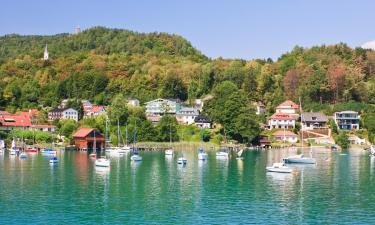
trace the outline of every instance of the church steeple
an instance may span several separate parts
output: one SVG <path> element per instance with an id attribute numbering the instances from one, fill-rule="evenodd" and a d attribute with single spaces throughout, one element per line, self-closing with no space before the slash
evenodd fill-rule
<path id="1" fill-rule="evenodd" d="M 48 48 L 47 44 L 46 44 L 44 52 L 44 57 L 43 58 L 44 60 L 48 60 L 49 58 Z"/>

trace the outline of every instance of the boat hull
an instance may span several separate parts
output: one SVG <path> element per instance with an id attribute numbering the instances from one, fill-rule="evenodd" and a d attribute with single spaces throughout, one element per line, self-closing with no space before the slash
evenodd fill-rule
<path id="1" fill-rule="evenodd" d="M 316 162 L 317 161 L 313 158 L 288 158 L 284 159 L 284 162 L 290 164 L 296 163 L 297 164 L 315 164 Z"/>
<path id="2" fill-rule="evenodd" d="M 110 166 L 110 162 L 109 160 L 105 160 L 99 159 L 95 161 L 95 166 L 100 167 L 108 167 Z"/>
<path id="3" fill-rule="evenodd" d="M 293 170 L 290 168 L 278 168 L 270 167 L 266 167 L 267 172 L 283 173 L 292 173 Z"/>
<path id="4" fill-rule="evenodd" d="M 208 154 L 206 153 L 198 153 L 198 159 L 201 160 L 207 160 L 208 158 Z"/>
<path id="5" fill-rule="evenodd" d="M 187 159 L 183 158 L 179 158 L 177 162 L 179 164 L 186 164 L 187 163 Z"/>
<path id="6" fill-rule="evenodd" d="M 131 160 L 134 161 L 142 161 L 142 157 L 138 155 L 133 155 L 132 157 L 131 155 Z"/>

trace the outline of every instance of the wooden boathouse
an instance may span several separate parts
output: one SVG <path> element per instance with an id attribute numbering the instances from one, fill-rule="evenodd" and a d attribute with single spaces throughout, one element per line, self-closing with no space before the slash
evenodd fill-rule
<path id="1" fill-rule="evenodd" d="M 80 129 L 76 131 L 73 135 L 74 144 L 77 150 L 93 150 L 94 140 L 96 140 L 96 147 L 99 151 L 103 149 L 104 149 L 105 142 L 105 138 L 104 137 L 97 129 L 93 128 L 80 128 Z"/>

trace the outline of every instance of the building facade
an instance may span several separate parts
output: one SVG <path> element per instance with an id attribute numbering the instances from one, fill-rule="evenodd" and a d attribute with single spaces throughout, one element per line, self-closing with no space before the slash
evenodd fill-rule
<path id="1" fill-rule="evenodd" d="M 290 131 L 286 130 L 283 131 L 279 130 L 280 131 L 276 131 L 272 136 L 276 139 L 275 140 L 284 142 L 295 143 L 298 141 L 298 135 Z"/>
<path id="2" fill-rule="evenodd" d="M 146 114 L 157 115 L 171 114 L 175 114 L 181 109 L 181 105 L 180 104 L 177 100 L 173 100 L 163 99 L 159 98 L 145 103 L 146 107 Z"/>
<path id="3" fill-rule="evenodd" d="M 209 128 L 210 130 L 211 126 L 211 119 L 207 116 L 199 115 L 195 117 L 194 122 L 197 127 L 204 128 Z"/>
<path id="4" fill-rule="evenodd" d="M 268 125 L 270 129 L 290 129 L 295 128 L 296 119 L 295 116 L 289 114 L 281 113 L 275 113 L 269 118 L 268 123 Z"/>
<path id="5" fill-rule="evenodd" d="M 106 111 L 104 107 L 105 106 L 95 106 L 97 105 L 89 107 L 84 108 L 84 118 L 94 118 L 101 115 L 106 115 Z"/>
<path id="6" fill-rule="evenodd" d="M 320 112 L 305 112 L 301 114 L 301 129 L 304 130 L 310 130 L 320 128 L 327 128 L 328 118 L 326 115 Z"/>
<path id="7" fill-rule="evenodd" d="M 195 119 L 199 114 L 198 110 L 194 108 L 187 107 L 183 107 L 176 113 L 176 117 L 177 121 L 181 124 L 186 124 L 188 125 L 193 124 Z"/>
<path id="8" fill-rule="evenodd" d="M 74 145 L 79 149 L 82 150 L 92 150 L 94 145 L 94 141 L 96 142 L 96 146 L 97 150 L 101 150 L 104 149 L 105 143 L 105 139 L 103 135 L 97 130 L 93 128 L 81 128 L 73 134 Z"/>
<path id="9" fill-rule="evenodd" d="M 57 109 L 53 110 L 48 113 L 48 119 L 51 120 L 69 119 L 71 119 L 77 121 L 78 121 L 79 118 L 78 111 L 72 108 L 68 108 L 66 109 Z"/>
<path id="10" fill-rule="evenodd" d="M 293 114 L 297 114 L 298 116 L 300 106 L 292 101 L 291 100 L 287 100 L 285 101 L 276 107 L 276 113 Z"/>
<path id="11" fill-rule="evenodd" d="M 357 113 L 359 112 L 351 111 L 344 111 L 340 112 L 335 112 L 334 117 L 335 122 L 338 128 L 338 129 L 347 130 L 355 130 L 359 129 L 359 125 L 360 115 Z"/>

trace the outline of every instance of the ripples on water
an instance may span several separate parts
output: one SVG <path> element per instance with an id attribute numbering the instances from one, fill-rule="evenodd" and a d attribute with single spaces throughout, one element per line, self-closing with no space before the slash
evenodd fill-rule
<path id="1" fill-rule="evenodd" d="M 174 157 L 165 157 L 163 152 L 143 152 L 143 161 L 137 163 L 131 162 L 129 156 L 111 158 L 111 169 L 96 168 L 85 152 L 62 152 L 58 155 L 60 162 L 56 165 L 49 165 L 48 159 L 39 154 L 23 160 L 6 155 L 0 155 L 0 224 L 91 224 L 95 223 L 108 224 L 264 224 L 373 224 L 375 201 L 374 189 L 375 163 L 365 152 L 352 151 L 347 155 L 322 151 L 313 153 L 318 161 L 317 165 L 294 166 L 297 173 L 293 174 L 265 173 L 265 167 L 295 153 L 294 151 L 246 151 L 244 160 L 236 160 L 234 156 L 228 160 L 215 159 L 215 152 L 209 152 L 209 161 L 198 161 L 196 151 L 184 151 L 184 156 L 189 160 L 186 166 L 177 165 L 178 151 Z"/>

